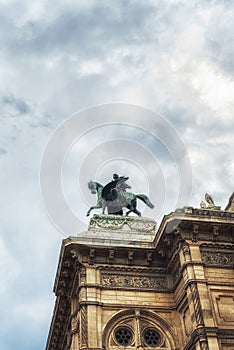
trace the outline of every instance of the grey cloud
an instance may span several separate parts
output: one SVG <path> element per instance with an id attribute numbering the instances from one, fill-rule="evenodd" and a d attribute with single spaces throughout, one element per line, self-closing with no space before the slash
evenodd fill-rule
<path id="1" fill-rule="evenodd" d="M 14 52 L 25 55 L 26 54 L 42 56 L 57 50 L 63 50 L 68 53 L 75 52 L 82 56 L 93 53 L 97 51 L 101 52 L 103 48 L 108 51 L 108 47 L 125 42 L 129 44 L 134 43 L 139 43 L 142 39 L 141 31 L 145 24 L 147 17 L 153 9 L 145 6 L 137 7 L 127 2 L 123 4 L 118 4 L 121 14 L 116 18 L 110 6 L 96 5 L 91 12 L 86 13 L 82 13 L 66 10 L 57 18 L 50 23 L 43 21 L 34 23 L 32 22 L 26 23 L 17 33 L 16 38 L 13 37 L 8 48 Z"/>
<path id="2" fill-rule="evenodd" d="M 204 27 L 204 31 L 206 42 L 206 46 L 205 46 L 207 54 L 211 57 L 213 61 L 219 65 L 225 72 L 233 74 L 234 70 L 234 33 L 234 24 L 233 19 L 234 7 L 234 3 L 231 1 L 217 1 L 209 1 L 208 3 L 204 2 L 203 5 L 206 11 L 207 15 L 207 23 Z M 201 10 L 202 13 L 202 7 Z"/>
<path id="3" fill-rule="evenodd" d="M 53 118 L 51 114 L 47 113 L 43 113 L 33 101 L 24 100 L 23 98 L 14 95 L 10 93 L 6 93 L 2 92 L 2 96 L 0 96 L 1 116 L 5 119 L 9 118 L 8 124 L 9 126 L 11 119 L 11 125 L 16 127 L 17 130 L 20 130 L 20 124 L 18 121 L 19 119 L 24 117 L 24 123 L 25 123 L 32 127 L 50 127 L 53 122 Z"/>
<path id="4" fill-rule="evenodd" d="M 21 28 L 15 27 L 15 36 L 8 38 L 8 43 L 6 50 L 10 53 L 14 53 L 21 56 L 27 55 L 39 58 L 60 52 L 66 55 L 76 55 L 80 58 L 96 56 L 104 56 L 114 48 L 120 48 L 128 46 L 132 51 L 132 55 L 138 55 L 135 51 L 135 46 L 142 47 L 152 45 L 157 53 L 161 54 L 160 49 L 164 49 L 168 52 L 172 51 L 174 47 L 178 33 L 186 28 L 187 23 L 184 20 L 184 15 L 194 7 L 189 5 L 180 5 L 176 4 L 168 6 L 166 1 L 162 1 L 159 6 L 152 3 L 144 3 L 133 1 L 121 1 L 112 6 L 108 2 L 100 3 L 97 2 L 90 11 L 83 13 L 76 9 L 69 10 L 62 7 L 57 17 L 51 20 L 51 22 L 46 22 L 43 18 L 39 21 L 30 21 L 24 24 Z M 141 54 L 143 59 L 144 53 Z M 125 56 L 124 60 L 128 60 Z"/>
<path id="5" fill-rule="evenodd" d="M 2 104 L 8 107 L 8 106 L 12 107 L 20 114 L 28 114 L 32 112 L 34 108 L 35 107 L 31 104 L 23 100 L 24 99 L 17 98 L 11 94 L 7 94 L 9 95 L 3 95 L 1 99 Z"/>
<path id="6" fill-rule="evenodd" d="M 0 155 L 4 155 L 8 153 L 7 152 L 4 148 L 0 148 Z"/>

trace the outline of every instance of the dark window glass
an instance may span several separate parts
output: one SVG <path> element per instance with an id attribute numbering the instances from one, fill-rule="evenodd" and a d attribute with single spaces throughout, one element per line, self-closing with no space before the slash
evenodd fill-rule
<path id="1" fill-rule="evenodd" d="M 129 328 L 125 327 L 120 327 L 116 329 L 115 334 L 115 338 L 117 343 L 121 346 L 127 346 L 131 344 L 133 336 L 132 332 Z"/>
<path id="2" fill-rule="evenodd" d="M 159 332 L 155 329 L 151 328 L 148 328 L 144 331 L 143 335 L 144 341 L 146 345 L 150 347 L 154 347 L 159 346 L 161 342 L 161 338 Z"/>

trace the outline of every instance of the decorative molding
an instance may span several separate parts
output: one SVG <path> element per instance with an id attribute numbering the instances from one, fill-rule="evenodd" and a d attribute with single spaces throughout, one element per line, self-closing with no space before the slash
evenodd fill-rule
<path id="1" fill-rule="evenodd" d="M 88 346 L 88 330 L 87 325 L 87 307 L 84 305 L 83 304 L 80 310 L 80 329 L 81 347 L 83 348 Z"/>
<path id="2" fill-rule="evenodd" d="M 204 243 L 200 244 L 200 247 L 203 248 L 222 249 L 229 249 L 234 250 L 234 245 L 229 243 L 220 243 L 206 242 L 208 243 Z"/>
<path id="3" fill-rule="evenodd" d="M 140 276 L 136 276 L 124 274 L 112 274 L 102 273 L 101 276 L 101 283 L 103 286 L 125 288 L 135 288 L 164 290 L 169 288 L 168 287 L 167 278 L 165 277 L 158 277 Z"/>
<path id="4" fill-rule="evenodd" d="M 134 251 L 130 250 L 128 250 L 128 263 L 131 264 L 133 262 L 134 258 Z"/>
<path id="5" fill-rule="evenodd" d="M 153 259 L 153 252 L 151 251 L 147 251 L 146 254 L 146 264 L 149 265 L 150 265 Z"/>
<path id="6" fill-rule="evenodd" d="M 187 262 L 188 259 L 189 261 L 191 257 L 190 252 L 190 248 L 188 244 L 186 243 L 182 245 L 182 249 L 184 257 Z"/>
<path id="7" fill-rule="evenodd" d="M 192 240 L 193 242 L 197 242 L 197 238 L 199 230 L 199 225 L 195 224 L 193 225 Z"/>
<path id="8" fill-rule="evenodd" d="M 200 216 L 216 216 L 221 217 L 234 218 L 234 212 L 229 211 L 225 211 L 218 209 L 216 210 L 204 208 L 205 209 L 189 207 L 183 207 L 185 208 L 176 209 L 175 212 L 177 214 L 186 214 Z"/>
<path id="9" fill-rule="evenodd" d="M 177 339 L 175 335 L 173 327 L 167 321 L 157 314 L 151 311 L 143 309 L 127 309 L 119 311 L 109 319 L 109 320 L 106 324 L 104 329 L 102 333 L 103 349 L 107 349 L 109 340 L 113 331 L 117 325 L 124 325 L 129 326 L 129 322 L 135 321 L 135 327 L 133 327 L 137 333 L 135 339 L 138 340 L 137 344 L 137 348 L 141 348 L 140 346 L 141 342 L 138 338 L 142 336 L 142 327 L 151 327 L 149 328 L 155 327 L 159 332 L 162 337 L 162 343 L 160 348 L 164 348 L 163 343 L 165 346 L 165 341 L 167 341 L 170 349 L 175 350 L 179 349 L 179 345 L 177 343 Z"/>
<path id="10" fill-rule="evenodd" d="M 96 249 L 94 248 L 90 248 L 89 251 L 89 264 L 93 265 L 94 263 L 96 253 Z"/>
<path id="11" fill-rule="evenodd" d="M 81 284 L 86 282 L 86 269 L 83 265 L 80 269 L 80 282 Z"/>
<path id="12" fill-rule="evenodd" d="M 226 253 L 218 252 L 202 251 L 201 254 L 202 260 L 206 265 L 211 266 L 220 266 L 222 267 L 233 266 L 233 253 L 229 253 L 225 252 Z"/>
<path id="13" fill-rule="evenodd" d="M 146 267 L 140 266 L 138 267 L 130 266 L 104 265 L 101 265 L 97 266 L 97 268 L 102 271 L 102 270 L 107 272 L 108 273 L 110 272 L 111 274 L 111 271 L 124 273 L 127 272 L 139 274 L 143 273 L 152 274 L 164 274 L 167 272 L 167 268 L 163 267 Z"/>
<path id="14" fill-rule="evenodd" d="M 82 347 L 82 350 L 103 350 L 103 348 L 94 348 L 86 347 Z"/>
<path id="15" fill-rule="evenodd" d="M 217 237 L 218 239 L 219 233 L 219 225 L 214 225 L 213 228 L 213 241 L 216 241 Z"/>
<path id="16" fill-rule="evenodd" d="M 194 344 L 199 338 L 200 348 L 202 350 L 209 350 L 208 342 L 207 341 L 206 329 L 203 325 L 202 327 L 198 327 L 191 335 L 191 338 L 193 341 Z"/>
<path id="17" fill-rule="evenodd" d="M 225 322 L 234 322 L 234 315 L 233 311 L 234 307 L 234 296 L 232 295 L 219 295 L 216 299 L 219 316 Z"/>
<path id="18" fill-rule="evenodd" d="M 73 317 L 72 316 L 71 325 L 71 333 L 73 334 L 79 332 L 79 320 L 77 315 Z"/>
<path id="19" fill-rule="evenodd" d="M 190 289 L 191 291 L 194 308 L 196 320 L 197 325 L 200 326 L 204 326 L 204 321 L 203 316 L 200 299 L 198 290 L 197 285 L 196 283 L 191 283 L 190 285 Z"/>
<path id="20" fill-rule="evenodd" d="M 181 267 L 182 266 L 178 265 L 177 270 L 176 268 L 172 274 L 172 280 L 174 285 L 176 284 L 179 278 L 180 276 L 181 278 Z"/>
<path id="21" fill-rule="evenodd" d="M 52 332 L 50 337 L 48 340 L 48 345 L 47 347 L 51 346 L 51 349 L 63 350 L 63 342 L 65 341 L 66 335 L 66 330 L 68 325 L 70 312 L 71 312 L 70 303 L 67 297 L 61 296 L 62 297 L 58 297 L 56 303 L 55 307 L 57 312 L 54 316 L 53 321 L 53 332 Z"/>
<path id="22" fill-rule="evenodd" d="M 109 255 L 108 253 L 109 261 L 113 261 L 115 256 L 115 249 L 109 249 Z"/>
<path id="23" fill-rule="evenodd" d="M 90 221 L 89 227 L 88 231 L 105 230 L 124 230 L 136 232 L 141 232 L 139 233 L 145 232 L 155 234 L 156 230 L 156 223 L 153 219 L 137 217 L 113 215 L 94 215 Z"/>

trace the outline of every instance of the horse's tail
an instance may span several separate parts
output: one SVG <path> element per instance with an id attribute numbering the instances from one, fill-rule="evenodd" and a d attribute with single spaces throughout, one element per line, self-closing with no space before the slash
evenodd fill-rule
<path id="1" fill-rule="evenodd" d="M 144 202 L 144 203 L 152 209 L 154 208 L 154 205 L 152 204 L 147 196 L 143 194 L 138 194 L 135 196 Z"/>

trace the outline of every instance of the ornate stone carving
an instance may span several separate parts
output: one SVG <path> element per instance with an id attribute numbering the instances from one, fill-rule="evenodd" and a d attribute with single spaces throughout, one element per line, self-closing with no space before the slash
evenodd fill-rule
<path id="1" fill-rule="evenodd" d="M 188 244 L 184 244 L 182 247 L 183 255 L 184 253 L 185 260 L 190 260 L 190 249 Z"/>
<path id="2" fill-rule="evenodd" d="M 194 224 L 193 227 L 192 237 L 192 241 L 195 242 L 197 241 L 197 237 L 199 230 L 199 226 L 196 224 Z"/>
<path id="3" fill-rule="evenodd" d="M 172 280 L 174 284 L 176 283 L 178 279 L 181 274 L 180 268 L 178 268 L 178 270 L 177 268 L 173 274 L 172 272 Z"/>
<path id="4" fill-rule="evenodd" d="M 210 194 L 206 193 L 205 194 L 205 199 L 208 204 L 208 209 L 213 209 L 215 208 L 215 204 L 213 199 Z"/>
<path id="5" fill-rule="evenodd" d="M 201 326 L 196 329 L 191 336 L 194 340 L 197 338 L 199 338 L 200 348 L 202 350 L 209 350 L 209 348 L 207 340 L 206 330 L 204 326 Z"/>
<path id="6" fill-rule="evenodd" d="M 147 253 L 146 251 L 146 264 L 149 265 L 150 265 L 151 261 L 152 263 L 153 257 L 153 252 L 152 251 L 148 251 Z"/>
<path id="7" fill-rule="evenodd" d="M 87 311 L 86 306 L 83 305 L 80 310 L 80 332 L 81 346 L 83 347 L 87 347 L 88 345 L 88 337 L 87 320 Z"/>
<path id="8" fill-rule="evenodd" d="M 219 226 L 218 225 L 214 225 L 213 228 L 213 239 L 215 242 L 219 234 Z"/>
<path id="9" fill-rule="evenodd" d="M 83 265 L 80 269 L 80 284 L 84 284 L 86 281 L 86 269 Z"/>
<path id="10" fill-rule="evenodd" d="M 71 331 L 72 333 L 76 333 L 79 329 L 79 322 L 78 315 L 74 316 L 76 317 L 72 317 L 71 324 Z"/>
<path id="11" fill-rule="evenodd" d="M 134 251 L 130 250 L 128 250 L 128 263 L 131 263 L 133 261 L 134 257 Z"/>
<path id="12" fill-rule="evenodd" d="M 191 283 L 190 288 L 193 302 L 195 314 L 196 320 L 197 325 L 201 327 L 202 326 L 204 326 L 204 321 L 203 316 L 200 299 L 198 289 L 196 284 L 195 283 Z"/>
<path id="13" fill-rule="evenodd" d="M 212 252 L 204 252 L 204 250 L 201 254 L 202 260 L 205 264 L 209 265 L 228 266 L 232 266 L 233 264 L 233 257 L 232 253 L 228 253 Z"/>
<path id="14" fill-rule="evenodd" d="M 234 212 L 234 192 L 233 192 L 229 199 L 229 202 L 225 209 L 227 211 Z"/>
<path id="15" fill-rule="evenodd" d="M 96 252 L 95 248 L 90 248 L 89 251 L 89 262 L 90 264 L 94 264 L 95 256 Z"/>
<path id="16" fill-rule="evenodd" d="M 215 207 L 215 209 L 210 209 L 206 208 L 200 209 L 202 208 L 185 207 L 184 208 L 175 210 L 175 213 L 184 215 L 182 214 L 196 215 L 201 217 L 206 216 L 210 217 L 211 216 L 229 218 L 234 218 L 234 212 L 232 211 L 224 211 L 220 210 L 220 207 Z"/>
<path id="17" fill-rule="evenodd" d="M 125 274 L 119 275 L 121 274 L 107 274 L 103 273 L 102 275 L 101 273 L 101 282 L 103 286 L 114 287 L 134 288 L 157 289 L 166 289 L 168 288 L 167 281 L 166 277 L 160 277 L 138 276 L 134 276 Z"/>
<path id="18" fill-rule="evenodd" d="M 153 219 L 134 217 L 125 217 L 117 215 L 95 215 L 91 218 L 89 226 L 89 231 L 94 231 L 102 229 L 103 230 L 118 230 L 122 229 L 127 231 L 142 232 L 150 232 L 155 233 L 156 229 L 156 223 Z"/>
<path id="19" fill-rule="evenodd" d="M 113 249 L 109 249 L 109 259 L 112 260 L 114 259 L 115 255 L 115 250 Z"/>

